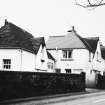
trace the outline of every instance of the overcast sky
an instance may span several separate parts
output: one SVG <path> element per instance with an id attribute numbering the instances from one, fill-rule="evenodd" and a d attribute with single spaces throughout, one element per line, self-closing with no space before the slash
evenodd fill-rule
<path id="1" fill-rule="evenodd" d="M 83 36 L 81 37 L 97 36 L 101 37 L 101 40 L 104 44 L 105 46 L 105 6 L 102 6 L 92 10 L 85 9 L 81 7 L 75 5 L 75 0 L 0 0 L 0 25 L 1 27 L 4 23 L 4 19 L 7 19 L 8 21 L 13 23 L 24 29 L 29 32 L 38 37 L 42 36 L 47 37 L 53 35 L 63 35 L 67 33 L 67 30 L 71 29 L 71 26 L 75 26 L 75 29 L 79 35 Z"/>

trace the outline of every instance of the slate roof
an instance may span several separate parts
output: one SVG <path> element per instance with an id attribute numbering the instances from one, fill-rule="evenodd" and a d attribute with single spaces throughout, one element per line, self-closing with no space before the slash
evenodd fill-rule
<path id="1" fill-rule="evenodd" d="M 77 34 L 75 30 L 71 30 L 73 31 L 68 31 L 70 32 L 66 35 L 62 36 L 50 36 L 48 40 L 46 45 L 48 50 L 53 49 L 57 49 L 55 48 L 60 49 L 87 49 L 92 52 L 94 53 L 96 49 L 97 45 L 97 43 L 99 39 L 98 37 L 84 38 L 83 38 L 79 35 Z"/>
<path id="2" fill-rule="evenodd" d="M 39 37 L 37 38 L 31 38 L 32 43 L 34 51 L 38 51 L 41 44 L 43 48 L 45 45 L 46 47 L 44 37 Z"/>
<path id="3" fill-rule="evenodd" d="M 41 43 L 44 47 L 45 43 L 45 42 L 43 37 L 37 38 L 35 38 L 31 35 L 33 34 L 31 34 L 19 27 L 9 22 L 5 21 L 5 25 L 0 28 L 0 48 L 21 48 L 30 52 L 33 53 L 37 54 L 38 50 L 40 46 Z"/>
<path id="4" fill-rule="evenodd" d="M 72 48 L 85 48 L 84 44 L 83 44 L 79 38 L 80 37 L 78 37 L 73 33 L 75 32 L 69 32 L 67 35 L 63 36 L 53 36 L 49 37 L 49 38 L 46 45 L 47 47 L 47 49 L 55 49 L 57 47 L 58 49 L 62 49 L 69 48 L 67 49 Z"/>
<path id="5" fill-rule="evenodd" d="M 103 59 L 105 59 L 105 46 L 101 46 L 101 54 Z"/>
<path id="6" fill-rule="evenodd" d="M 89 37 L 87 38 L 83 38 L 86 42 L 91 48 L 91 50 L 94 54 L 95 53 L 97 46 L 98 40 L 99 42 L 99 37 Z"/>

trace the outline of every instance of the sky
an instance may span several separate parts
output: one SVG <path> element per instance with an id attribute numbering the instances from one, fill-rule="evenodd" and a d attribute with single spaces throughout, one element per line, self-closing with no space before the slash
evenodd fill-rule
<path id="1" fill-rule="evenodd" d="M 79 6 L 75 5 L 75 0 L 0 0 L 0 26 L 3 26 L 4 24 L 4 20 L 6 19 L 16 25 L 22 28 L 32 34 L 33 36 L 38 37 L 43 37 L 48 38 L 48 36 L 55 36 L 62 35 L 66 35 L 68 30 L 70 30 L 73 25 L 78 34 L 83 37 L 94 37 L 99 36 L 102 43 L 105 45 L 105 6 L 97 7 L 99 8 L 89 10 Z"/>

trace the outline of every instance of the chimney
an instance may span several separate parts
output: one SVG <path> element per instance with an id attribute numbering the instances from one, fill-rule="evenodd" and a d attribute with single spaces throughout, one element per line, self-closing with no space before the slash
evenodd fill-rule
<path id="1" fill-rule="evenodd" d="M 8 23 L 7 19 L 5 19 L 5 25 L 9 24 Z"/>
<path id="2" fill-rule="evenodd" d="M 76 32 L 74 28 L 74 26 L 72 26 L 72 29 L 67 31 L 68 32 Z"/>
<path id="3" fill-rule="evenodd" d="M 72 30 L 74 31 L 74 26 L 72 26 Z"/>

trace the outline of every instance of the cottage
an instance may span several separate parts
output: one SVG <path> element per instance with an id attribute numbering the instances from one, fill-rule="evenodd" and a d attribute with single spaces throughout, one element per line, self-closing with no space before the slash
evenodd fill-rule
<path id="1" fill-rule="evenodd" d="M 90 86 L 94 86 L 96 81 L 95 80 L 96 74 L 100 72 L 100 69 L 96 69 L 96 67 L 98 67 L 100 63 L 97 65 L 95 65 L 95 63 L 100 62 L 101 58 L 99 58 L 100 53 L 99 48 L 99 37 L 95 37 L 83 38 L 77 34 L 78 33 L 74 30 L 74 26 L 72 29 L 73 30 L 69 30 L 67 35 L 61 36 L 50 36 L 47 42 L 47 50 L 53 55 L 56 60 L 55 68 L 56 72 L 65 73 L 78 73 L 85 72 L 86 74 L 86 84 Z M 95 60 L 96 57 L 97 55 L 97 59 L 99 59 L 100 60 Z M 99 53 L 96 53 L 97 52 Z"/>
<path id="2" fill-rule="evenodd" d="M 102 62 L 102 67 L 103 75 L 105 75 L 105 46 L 101 45 L 101 55 L 102 59 L 101 64 Z"/>
<path id="3" fill-rule="evenodd" d="M 5 21 L 5 25 L 0 28 L 0 70 L 7 71 L 7 70 L 12 71 L 20 71 L 37 72 L 49 72 L 48 70 L 52 71 L 54 70 L 54 62 L 55 62 L 53 58 L 50 53 L 46 50 L 46 46 L 45 42 L 44 37 L 34 38 L 31 34 L 19 27 L 7 21 Z M 52 65 L 53 67 L 53 68 L 49 68 L 48 63 Z"/>

